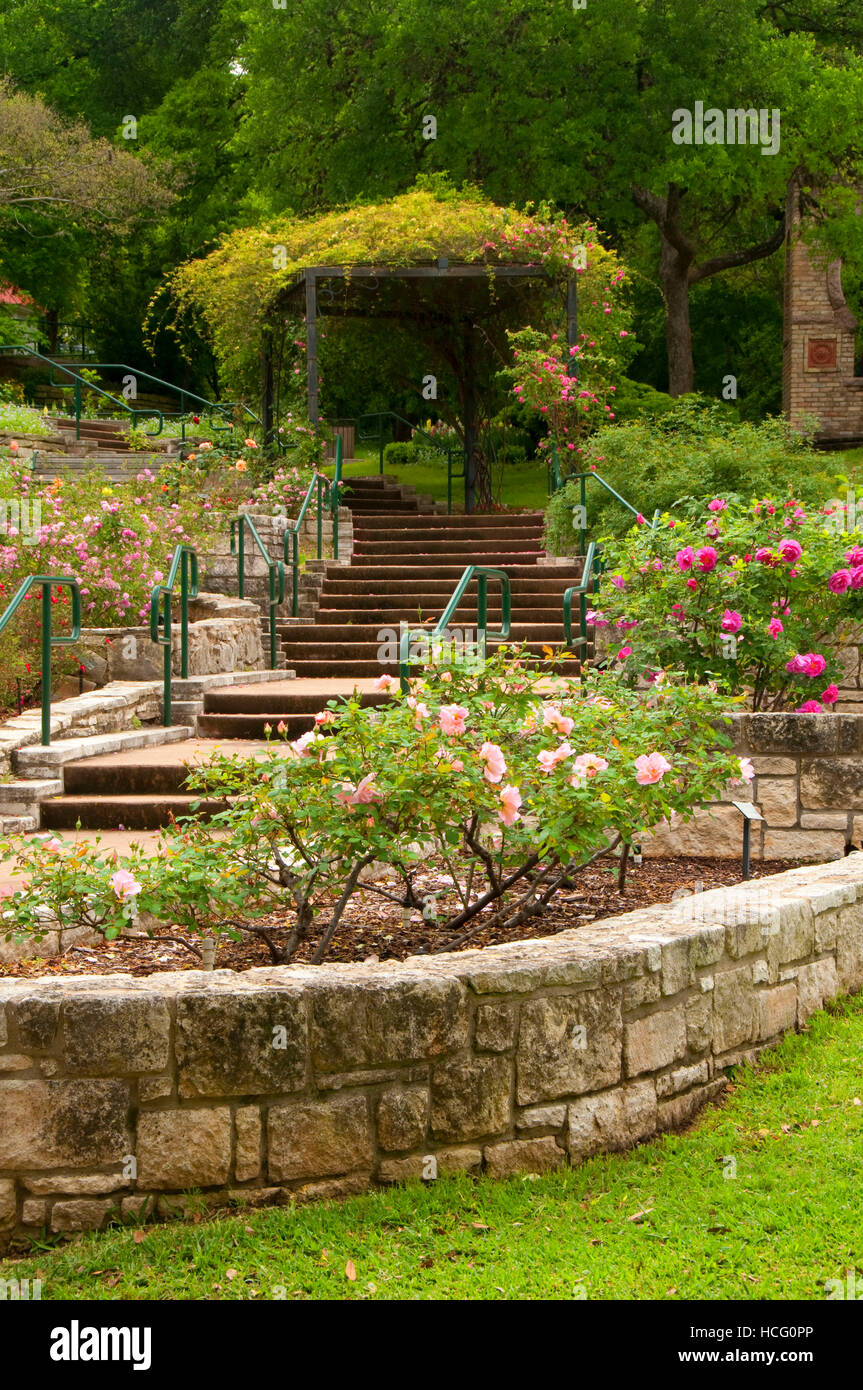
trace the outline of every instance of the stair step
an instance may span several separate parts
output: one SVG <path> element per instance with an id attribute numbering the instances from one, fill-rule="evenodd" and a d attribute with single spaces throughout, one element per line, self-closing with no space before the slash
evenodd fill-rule
<path id="1" fill-rule="evenodd" d="M 202 800 L 198 795 L 174 793 L 168 795 L 157 792 L 152 794 L 66 795 L 46 800 L 41 804 L 41 823 L 44 829 L 73 829 L 80 823 L 82 829 L 124 830 L 152 830 L 167 825 L 173 820 L 190 814 L 193 804 L 199 803 L 198 814 L 211 815 L 225 809 L 226 802 L 218 800 Z"/>

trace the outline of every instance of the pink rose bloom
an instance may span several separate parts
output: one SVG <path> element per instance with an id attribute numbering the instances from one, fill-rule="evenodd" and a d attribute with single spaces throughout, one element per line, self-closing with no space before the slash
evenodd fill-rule
<path id="1" fill-rule="evenodd" d="M 317 726 L 328 725 L 335 722 L 335 715 L 333 711 L 329 710 L 324 710 L 315 714 L 314 721 Z"/>
<path id="2" fill-rule="evenodd" d="M 844 592 L 853 584 L 853 575 L 851 570 L 843 568 L 831 574 L 828 580 L 828 588 L 835 594 L 839 594 Z"/>
<path id="3" fill-rule="evenodd" d="M 497 814 L 505 825 L 509 826 L 519 819 L 519 809 L 522 804 L 522 799 L 519 789 L 513 785 L 508 785 L 500 791 L 501 810 Z"/>
<path id="4" fill-rule="evenodd" d="M 770 636 L 774 641 L 784 630 L 783 624 L 778 618 L 774 617 L 770 621 L 767 629 Z"/>
<path id="5" fill-rule="evenodd" d="M 44 849 L 53 854 L 56 854 L 62 851 L 63 847 L 62 841 L 55 836 L 44 844 Z"/>
<path id="6" fill-rule="evenodd" d="M 543 772 L 550 773 L 562 762 L 567 758 L 571 756 L 573 751 L 568 742 L 563 742 L 556 750 L 543 750 L 539 753 L 537 758 Z"/>
<path id="7" fill-rule="evenodd" d="M 451 735 L 457 735 L 465 732 L 465 721 L 469 710 L 456 704 L 441 706 L 439 717 L 439 724 L 442 732 Z"/>
<path id="8" fill-rule="evenodd" d="M 400 687 L 400 680 L 392 675 L 382 674 L 377 677 L 373 683 L 373 689 L 379 691 L 385 691 L 388 693 L 392 693 Z"/>
<path id="9" fill-rule="evenodd" d="M 676 602 L 672 607 L 671 611 L 674 617 L 682 620 L 685 615 L 685 611 L 682 605 Z"/>
<path id="10" fill-rule="evenodd" d="M 610 581 L 614 586 L 620 590 L 626 589 L 625 581 L 622 575 L 616 575 L 611 577 Z"/>
<path id="11" fill-rule="evenodd" d="M 484 742 L 479 751 L 479 758 L 487 764 L 483 775 L 489 783 L 499 783 L 507 770 L 505 759 L 500 747 L 489 742 Z"/>
<path id="12" fill-rule="evenodd" d="M 708 572 L 714 569 L 716 565 L 718 557 L 717 551 L 711 546 L 707 546 L 699 549 L 696 553 L 696 559 L 698 563 L 698 567 L 704 572 Z"/>
<path id="13" fill-rule="evenodd" d="M 844 554 L 847 561 L 852 568 L 863 566 L 863 547 L 855 546 Z"/>
<path id="14" fill-rule="evenodd" d="M 754 557 L 757 562 L 768 564 L 772 564 L 774 559 L 772 551 L 767 547 L 761 547 L 756 550 Z"/>
<path id="15" fill-rule="evenodd" d="M 568 737 L 574 727 L 574 721 L 570 718 L 563 715 L 557 707 L 550 705 L 543 707 L 543 727 L 553 727 L 557 733 L 563 737 Z"/>
<path id="16" fill-rule="evenodd" d="M 748 782 L 752 781 L 755 776 L 755 770 L 751 760 L 747 757 L 741 757 L 739 760 L 739 767 L 740 769 L 739 776 L 743 781 Z"/>
<path id="17" fill-rule="evenodd" d="M 335 794 L 336 798 L 341 804 L 353 806 L 361 804 L 368 804 L 381 798 L 381 792 L 374 784 L 374 773 L 364 777 L 356 787 L 351 783 L 343 783 L 340 788 Z"/>
<path id="18" fill-rule="evenodd" d="M 695 578 L 691 578 L 686 581 L 686 586 L 691 590 L 696 590 L 698 587 L 698 582 Z"/>
<path id="19" fill-rule="evenodd" d="M 838 688 L 835 684 L 831 684 L 821 694 L 820 699 L 823 704 L 828 705 L 835 703 L 837 701 L 839 692 Z"/>
<path id="20" fill-rule="evenodd" d="M 586 622 L 597 627 L 603 627 L 608 626 L 608 620 L 600 610 L 588 609 L 585 615 Z"/>
<path id="21" fill-rule="evenodd" d="M 807 658 L 801 654 L 797 654 L 786 663 L 786 670 L 793 674 L 804 674 L 807 670 Z"/>
<path id="22" fill-rule="evenodd" d="M 805 674 L 810 677 L 815 677 L 820 675 L 825 669 L 827 664 L 825 658 L 821 655 L 809 653 L 805 658 L 807 664 Z"/>
<path id="23" fill-rule="evenodd" d="M 660 753 L 652 753 L 648 755 L 640 755 L 635 761 L 635 766 L 637 770 L 636 779 L 640 785 L 651 785 L 660 782 L 665 773 L 671 770 L 671 764 Z"/>
<path id="24" fill-rule="evenodd" d="M 599 772 L 606 770 L 609 765 L 607 760 L 598 755 L 592 754 L 583 754 L 577 756 L 574 761 L 574 766 L 578 773 L 585 777 L 593 777 Z"/>
<path id="25" fill-rule="evenodd" d="M 694 553 L 692 547 L 688 546 L 676 552 L 675 559 L 679 570 L 683 572 L 691 569 L 694 561 Z"/>
<path id="26" fill-rule="evenodd" d="M 141 885 L 137 883 L 130 871 L 122 869 L 114 873 L 109 881 L 118 899 L 125 901 L 133 897 L 141 891 Z"/>
<path id="27" fill-rule="evenodd" d="M 810 713 L 814 713 L 821 712 L 821 707 L 817 700 L 810 700 L 803 703 L 795 712 Z"/>
<path id="28" fill-rule="evenodd" d="M 778 549 L 779 553 L 787 563 L 792 564 L 799 560 L 803 553 L 801 545 L 795 539 L 785 539 L 779 544 Z"/>
<path id="29" fill-rule="evenodd" d="M 863 565 L 852 568 L 852 582 L 851 586 L 854 590 L 863 587 Z"/>
<path id="30" fill-rule="evenodd" d="M 742 625 L 742 617 L 739 612 L 729 609 L 725 609 L 721 623 L 721 630 L 728 633 L 735 633 L 739 631 Z"/>
<path id="31" fill-rule="evenodd" d="M 714 498 L 708 504 L 708 511 L 717 512 L 726 509 L 729 504 L 724 499 Z"/>
<path id="32" fill-rule="evenodd" d="M 625 661 L 632 653 L 633 649 L 629 646 L 625 646 L 620 648 L 617 654 L 617 659 L 620 661 Z"/>

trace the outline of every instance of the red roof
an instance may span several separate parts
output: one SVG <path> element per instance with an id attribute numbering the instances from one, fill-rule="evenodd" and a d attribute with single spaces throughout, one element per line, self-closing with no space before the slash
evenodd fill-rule
<path id="1" fill-rule="evenodd" d="M 34 302 L 32 298 L 23 291 L 8 283 L 0 283 L 0 304 L 23 306 L 31 306 Z"/>

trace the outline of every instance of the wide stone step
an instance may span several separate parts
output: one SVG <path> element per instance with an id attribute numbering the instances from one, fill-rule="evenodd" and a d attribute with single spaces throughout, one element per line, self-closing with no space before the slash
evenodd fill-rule
<path id="1" fill-rule="evenodd" d="M 417 566 L 406 567 L 403 556 L 391 564 L 370 561 L 359 564 L 352 563 L 350 567 L 327 563 L 324 579 L 324 592 L 412 592 L 417 584 L 450 584 L 450 593 L 468 566 L 461 558 L 449 561 L 443 556 L 436 560 L 419 556 Z M 504 570 L 512 582 L 527 580 L 532 585 L 568 584 L 579 580 L 583 571 L 581 562 L 560 566 L 538 565 L 535 555 L 526 560 L 508 554 L 497 567 Z M 483 564 L 489 563 L 489 556 L 483 556 Z"/>
<path id="2" fill-rule="evenodd" d="M 534 512 L 481 513 L 421 516 L 414 519 L 403 519 L 399 517 L 396 523 L 398 527 L 433 529 L 444 531 L 480 531 L 484 529 L 542 529 L 544 522 L 543 514 Z M 386 529 L 390 519 L 385 514 L 378 514 L 362 519 L 362 529 L 375 530 Z"/>
<path id="3" fill-rule="evenodd" d="M 298 696 L 276 695 L 266 690 L 217 691 L 205 697 L 204 714 L 217 713 L 259 713 L 276 720 L 305 720 L 304 728 L 311 726 L 314 714 L 325 708 L 328 700 L 340 697 L 335 692 L 323 687 L 316 692 L 307 692 Z M 382 692 L 364 691 L 359 693 L 362 706 L 370 707 L 385 703 L 388 697 Z"/>
<path id="4" fill-rule="evenodd" d="M 282 644 L 290 659 L 295 652 L 299 655 L 304 654 L 311 645 L 341 650 L 346 643 L 353 646 L 363 642 L 375 647 L 382 641 L 379 635 L 383 628 L 378 624 L 348 624 L 340 629 L 318 623 L 290 629 L 281 634 Z M 556 622 L 545 624 L 511 622 L 511 640 L 563 641 L 562 615 L 558 614 Z M 431 615 L 426 618 L 425 625 L 430 631 L 433 622 Z M 423 626 L 418 619 L 410 627 L 420 630 Z"/>
<path id="5" fill-rule="evenodd" d="M 174 793 L 167 795 L 162 793 L 146 794 L 115 794 L 102 796 L 88 796 L 66 795 L 44 801 L 41 806 L 41 818 L 43 829 L 72 830 L 78 825 L 87 830 L 153 830 L 169 824 L 174 820 L 190 815 L 194 804 L 198 807 L 196 814 L 212 815 L 226 808 L 227 802 L 219 800 L 203 800 L 197 795 Z"/>
<path id="6" fill-rule="evenodd" d="M 390 606 L 341 608 L 318 608 L 314 621 L 318 627 L 339 628 L 356 624 L 406 623 L 415 624 L 423 618 L 441 615 L 449 600 L 443 596 Z M 535 607 L 523 601 L 512 605 L 511 616 L 512 623 L 535 624 L 562 622 L 562 597 L 560 603 Z M 477 618 L 477 607 L 475 599 L 463 601 L 456 609 L 456 616 L 461 620 Z M 500 620 L 502 612 L 499 602 L 487 606 L 487 618 L 492 624 Z M 287 623 L 277 621 L 277 631 L 282 636 L 289 636 L 293 628 Z"/>

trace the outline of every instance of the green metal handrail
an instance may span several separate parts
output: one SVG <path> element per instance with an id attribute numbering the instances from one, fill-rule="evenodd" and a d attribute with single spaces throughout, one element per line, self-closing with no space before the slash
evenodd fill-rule
<path id="1" fill-rule="evenodd" d="M 421 427 L 414 424 L 396 412 L 388 410 L 366 414 L 356 419 L 357 439 L 366 441 L 377 440 L 379 448 L 379 473 L 383 475 L 384 432 L 383 421 L 388 418 L 400 422 L 408 427 L 415 433 L 419 433 L 436 448 L 446 453 L 447 461 L 447 513 L 452 514 L 452 482 L 467 476 L 464 466 L 461 473 L 453 473 L 453 454 L 461 453 L 464 465 L 465 460 L 465 451 L 441 443 Z M 363 433 L 361 427 L 363 420 L 375 420 L 380 422 L 375 433 Z"/>
<path id="2" fill-rule="evenodd" d="M 154 437 L 160 433 L 164 423 L 162 413 L 154 410 L 146 411 L 137 411 L 125 401 L 113 396 L 102 388 L 89 382 L 73 369 L 58 363 L 27 345 L 17 344 L 1 344 L 0 353 L 21 351 L 46 363 L 50 367 L 49 383 L 64 390 L 70 388 L 55 380 L 54 371 L 60 371 L 72 379 L 71 385 L 75 412 L 75 437 L 80 440 L 80 428 L 83 391 L 89 390 L 103 397 L 119 410 L 124 411 L 130 417 L 130 424 L 134 428 L 139 417 L 143 420 L 156 415 L 160 421 L 157 431 L 146 431 L 150 437 Z M 90 364 L 76 364 L 87 367 Z"/>
<path id="3" fill-rule="evenodd" d="M 80 366 L 95 370 L 107 370 L 122 371 L 138 379 L 143 379 L 158 386 L 165 388 L 174 395 L 180 398 L 180 412 L 158 412 L 161 416 L 165 413 L 170 415 L 177 414 L 181 417 L 181 438 L 185 441 L 185 402 L 193 402 L 207 411 L 213 429 L 220 432 L 229 432 L 233 427 L 233 419 L 228 425 L 222 426 L 215 425 L 212 420 L 213 411 L 218 411 L 223 417 L 237 409 L 241 409 L 258 425 L 262 424 L 260 417 L 243 402 L 212 402 L 184 388 L 180 388 L 149 373 L 120 363 L 72 363 L 72 367 Z M 147 414 L 156 414 L 156 411 L 151 411 Z"/>
<path id="4" fill-rule="evenodd" d="M 34 575 L 24 579 L 0 620 L 0 634 L 4 631 L 19 607 L 34 584 L 41 585 L 42 596 L 41 613 L 41 644 L 42 648 L 41 683 L 41 746 L 50 746 L 51 653 L 52 645 L 72 645 L 80 639 L 81 625 L 81 598 L 78 580 L 70 576 Z M 54 586 L 60 587 L 67 586 L 72 590 L 72 633 L 67 637 L 52 636 L 51 591 Z"/>
<path id="5" fill-rule="evenodd" d="M 318 473 L 311 480 L 295 523 L 287 528 L 284 535 L 284 563 L 292 567 L 292 617 L 298 617 L 299 559 L 299 532 L 313 494 L 317 492 L 317 560 L 323 559 L 323 545 L 322 528 L 324 499 L 328 504 L 334 484 L 322 474 Z M 337 529 L 334 533 L 334 558 L 337 558 L 337 533 Z"/>
<path id="6" fill-rule="evenodd" d="M 591 541 L 586 552 L 581 580 L 578 585 L 570 586 L 565 592 L 563 600 L 563 615 L 565 646 L 569 649 L 576 647 L 587 647 L 587 633 L 586 610 L 587 596 L 593 576 L 594 569 L 599 567 L 599 551 L 595 541 Z M 573 643 L 572 630 L 572 601 L 576 596 L 579 600 L 579 636 Z"/>
<path id="7" fill-rule="evenodd" d="M 401 635 L 399 655 L 400 682 L 403 693 L 409 691 L 410 644 L 415 636 L 433 639 L 444 634 L 468 587 L 473 580 L 477 579 L 477 626 L 481 661 L 485 661 L 488 635 L 503 639 L 509 637 L 511 622 L 511 591 L 509 575 L 503 570 L 486 566 L 469 565 L 465 569 L 441 617 L 433 629 L 405 629 Z M 501 585 L 501 625 L 499 631 L 489 633 L 487 629 L 487 586 L 489 578 L 499 580 Z"/>
<path id="8" fill-rule="evenodd" d="M 285 601 L 285 570 L 283 561 L 273 561 L 250 516 L 244 512 L 230 520 L 230 554 L 238 556 L 238 595 L 241 600 L 245 597 L 245 529 L 247 525 L 258 549 L 267 566 L 269 595 L 268 603 L 269 613 L 270 669 L 277 670 L 277 651 L 276 608 Z"/>
<path id="9" fill-rule="evenodd" d="M 167 580 L 152 589 L 150 611 L 150 635 L 153 642 L 164 647 L 163 662 L 163 721 L 165 728 L 172 725 L 172 651 L 171 600 L 179 571 L 180 577 L 181 626 L 181 679 L 188 679 L 188 600 L 198 596 L 198 573 L 197 556 L 193 547 L 183 544 L 176 546 Z"/>

